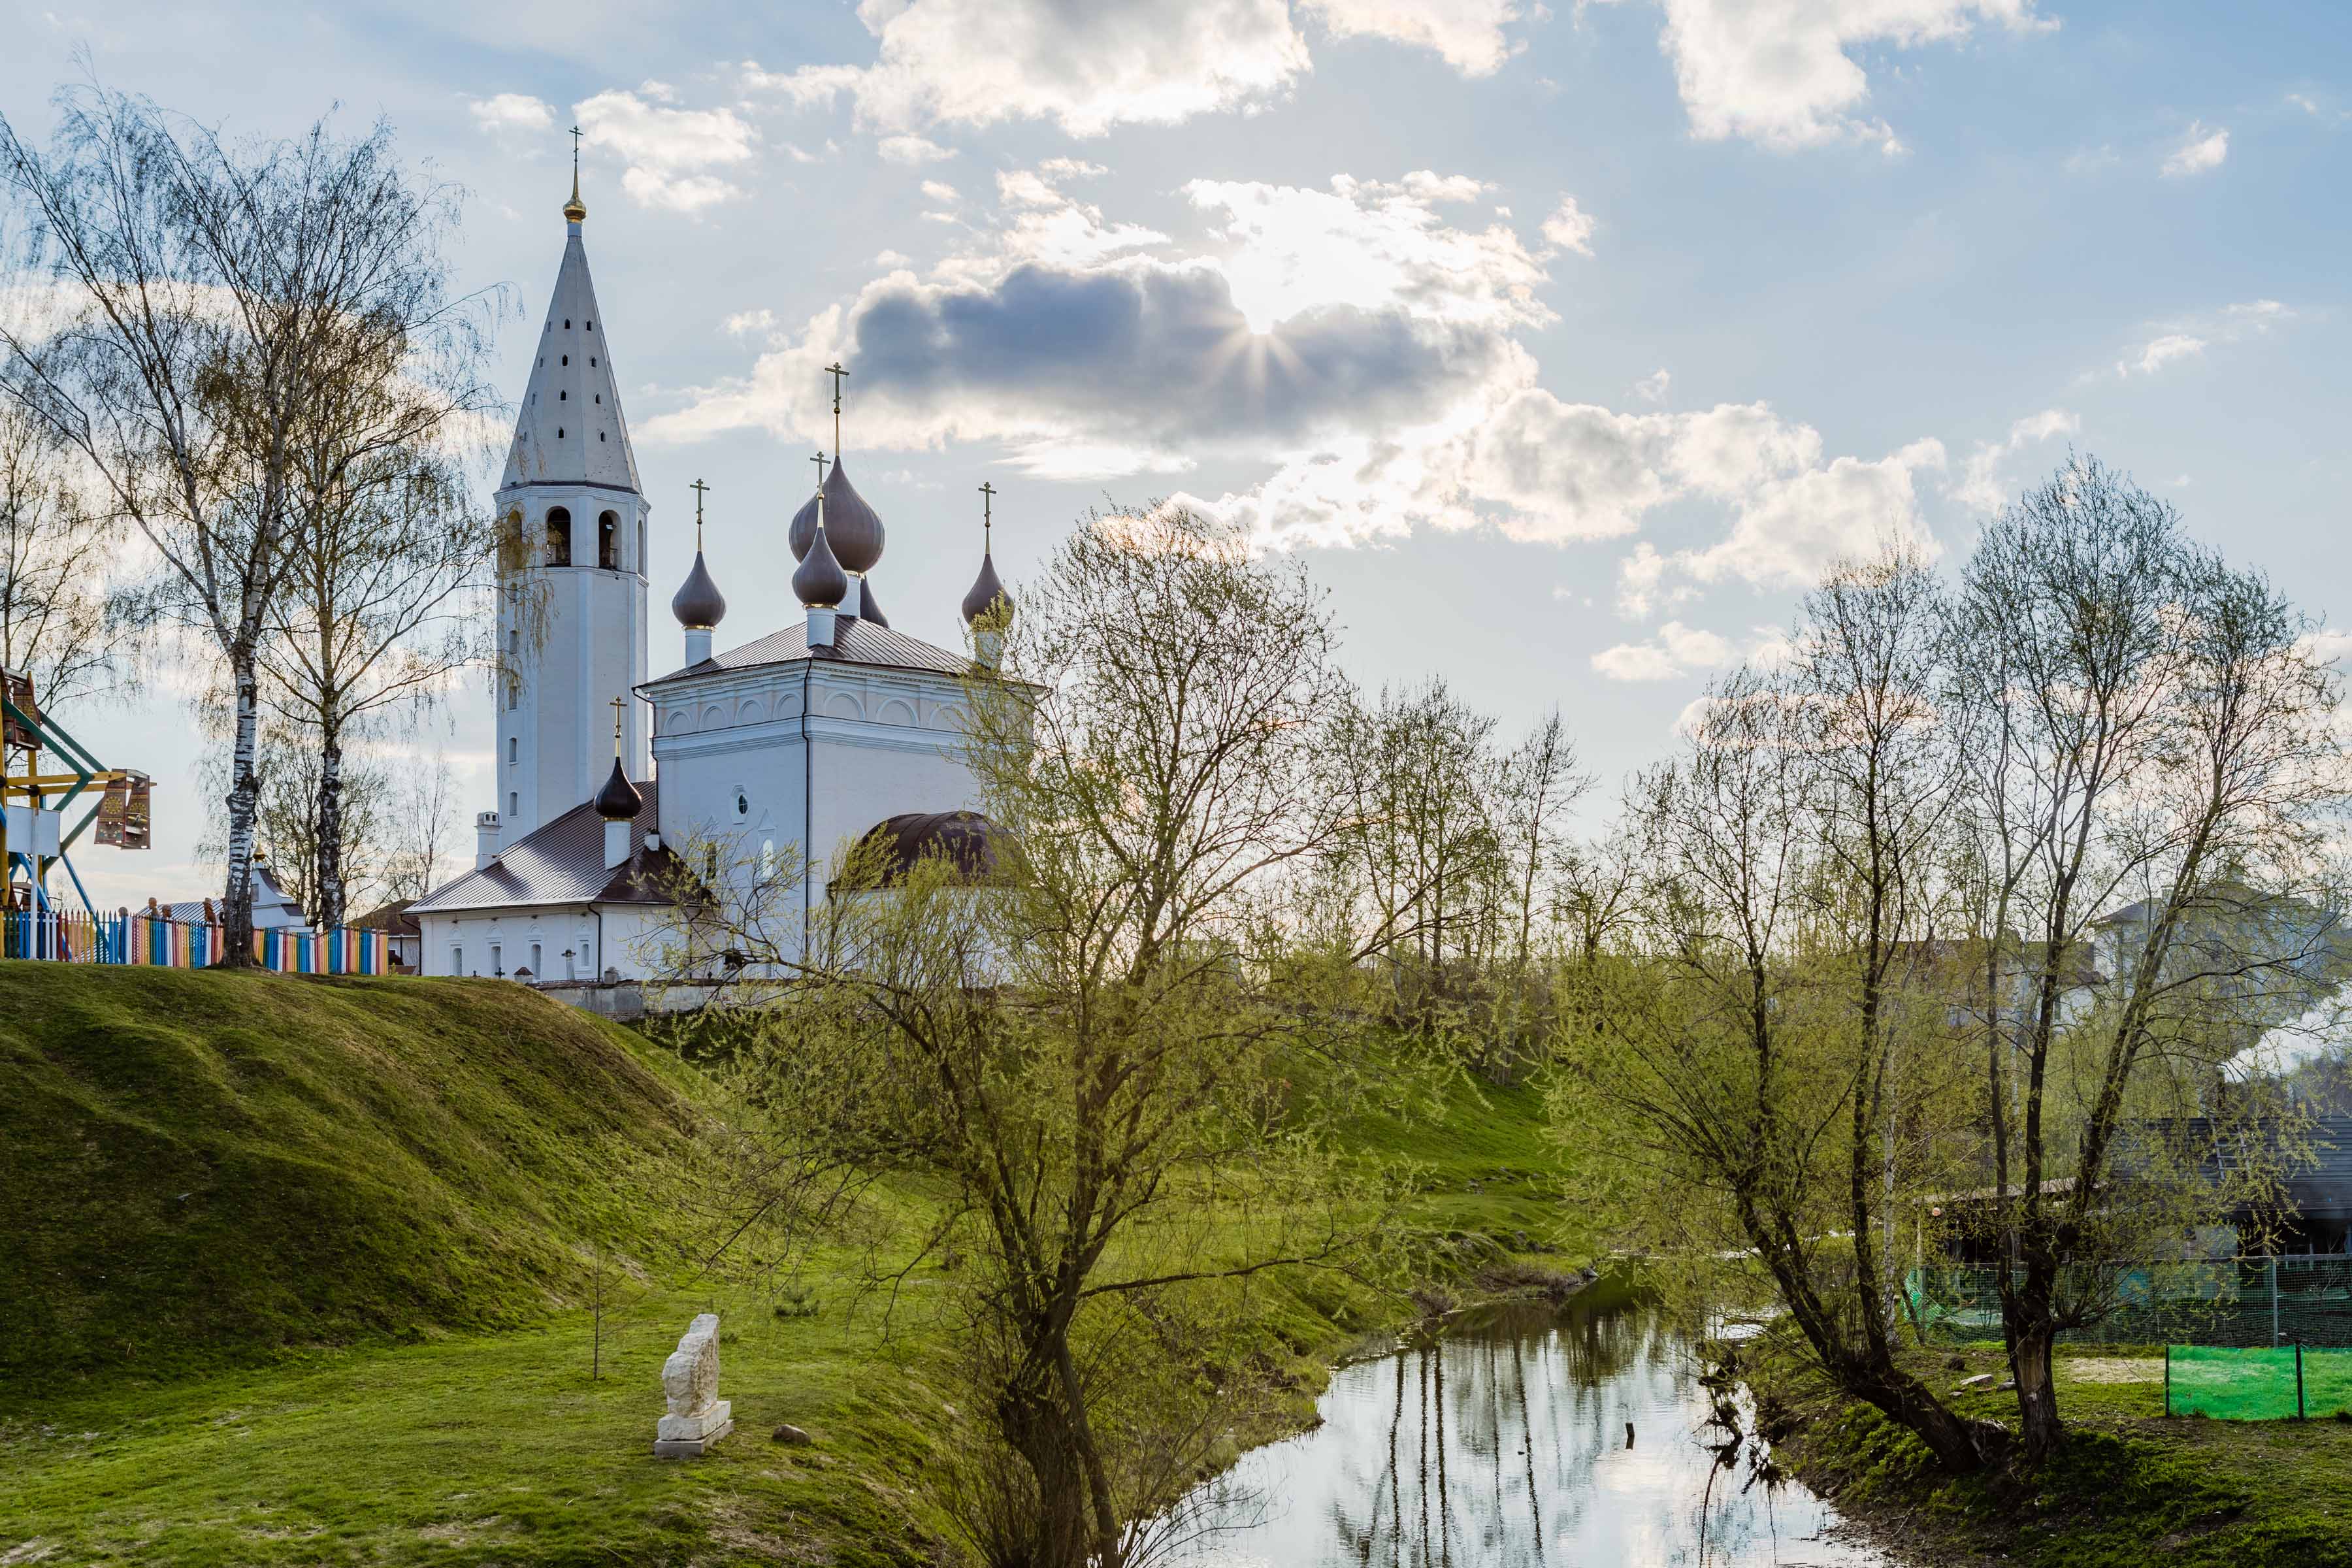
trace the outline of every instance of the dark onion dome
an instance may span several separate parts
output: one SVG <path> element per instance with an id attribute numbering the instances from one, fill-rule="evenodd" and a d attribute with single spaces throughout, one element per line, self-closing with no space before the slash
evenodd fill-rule
<path id="1" fill-rule="evenodd" d="M 883 552 L 885 537 L 882 521 L 849 482 L 842 458 L 835 457 L 823 485 L 824 527 L 836 560 L 846 571 L 866 573 L 877 563 Z"/>
<path id="2" fill-rule="evenodd" d="M 610 773 L 591 804 L 598 816 L 607 821 L 626 821 L 634 819 L 643 807 L 642 795 L 626 777 L 620 759 L 616 756 Z"/>
<path id="3" fill-rule="evenodd" d="M 837 607 L 847 590 L 848 580 L 829 545 L 830 528 L 818 528 L 813 547 L 793 576 L 792 585 L 802 605 L 808 607 Z"/>
<path id="4" fill-rule="evenodd" d="M 888 817 L 862 835 L 853 848 L 843 884 L 854 889 L 886 888 L 898 883 L 925 857 L 939 857 L 960 879 L 982 881 L 997 872 L 1004 831 L 986 816 L 966 809 L 948 812 L 904 814 Z"/>
<path id="5" fill-rule="evenodd" d="M 671 605 L 674 616 L 682 626 L 692 629 L 709 629 L 717 627 L 726 613 L 726 602 L 708 571 L 702 552 L 698 549 L 688 576 L 673 598 Z"/>
<path id="6" fill-rule="evenodd" d="M 994 609 L 998 610 L 1006 623 L 1012 619 L 1012 603 L 994 571 L 992 554 L 984 553 L 982 565 L 973 585 L 961 602 L 962 618 L 969 626 Z"/>
<path id="7" fill-rule="evenodd" d="M 814 493 L 794 515 L 788 529 L 788 543 L 796 562 L 805 558 L 814 539 L 819 521 L 819 507 L 817 496 Z"/>
<path id="8" fill-rule="evenodd" d="M 872 576 L 866 575 L 860 582 L 860 606 L 858 618 L 877 626 L 887 627 L 889 623 L 876 601 Z"/>

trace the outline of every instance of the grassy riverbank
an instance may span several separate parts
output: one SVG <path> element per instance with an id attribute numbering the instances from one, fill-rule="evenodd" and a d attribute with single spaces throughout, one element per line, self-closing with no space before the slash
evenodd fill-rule
<path id="1" fill-rule="evenodd" d="M 0 1226 L 0 1556 L 17 1562 L 221 1564 L 930 1562 L 941 1534 L 917 1480 L 929 1457 L 960 1439 L 936 1271 L 919 1273 L 889 1301 L 858 1291 L 859 1254 L 818 1254 L 786 1299 L 663 1261 L 667 1209 L 692 1187 L 691 1133 L 719 1109 L 701 1075 L 646 1041 L 500 983 L 339 981 L 0 964 L 0 1173 L 16 1194 Z M 1573 1168 L 1547 1135 L 1540 1093 L 1452 1084 L 1425 1115 L 1367 1117 L 1347 1141 L 1359 1159 L 1411 1163 L 1423 1175 L 1409 1223 L 1435 1237 L 1488 1237 L 1563 1269 L 1589 1258 L 1597 1217 L 1560 1203 Z M 693 1311 L 723 1313 L 725 1381 L 739 1432 L 703 1464 L 658 1464 L 648 1456 L 661 1360 Z M 1406 1309 L 1396 1300 L 1318 1274 L 1265 1286 L 1260 1352 L 1288 1366 L 1302 1402 L 1320 1380 L 1319 1357 Z M 768 1433 L 788 1420 L 816 1437 L 808 1447 L 774 1444 Z M 1479 1288 L 1461 1268 L 1447 1283 L 1465 1296 Z"/>
<path id="2" fill-rule="evenodd" d="M 2159 1562 L 2186 1568 L 2352 1568 L 2352 1421 L 2237 1423 L 2163 1415 L 2161 1350 L 2106 1352 L 2063 1351 L 2057 1364 L 2061 1407 L 2071 1426 L 2065 1453 L 2026 1484 L 2004 1476 L 1954 1482 L 1937 1476 L 1917 1442 L 1869 1409 L 1823 1401 L 1780 1451 L 1803 1478 L 1912 1562 L 1927 1564 L 2006 1562 L 2038 1568 L 2136 1568 Z M 1979 1372 L 2007 1375 L 2000 1351 L 1980 1348 L 1959 1356 L 1917 1354 L 1915 1368 L 1941 1392 Z M 1961 1412 L 2014 1425 L 2014 1395 L 1988 1389 L 1950 1394 Z"/>

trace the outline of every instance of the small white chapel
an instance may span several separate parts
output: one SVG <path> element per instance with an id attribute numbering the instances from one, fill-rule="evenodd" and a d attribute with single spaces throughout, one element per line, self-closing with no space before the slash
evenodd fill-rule
<path id="1" fill-rule="evenodd" d="M 671 896 L 698 877 L 756 878 L 781 860 L 803 865 L 803 908 L 824 897 L 824 868 L 840 846 L 881 835 L 904 859 L 934 848 L 967 855 L 982 824 L 961 754 L 963 704 L 973 659 L 892 630 L 873 589 L 886 539 L 883 521 L 856 489 L 838 451 L 786 531 L 803 622 L 720 651 L 726 601 L 698 549 L 669 608 L 682 633 L 682 663 L 665 675 L 649 675 L 646 555 L 650 505 L 642 489 L 582 237 L 586 212 L 574 175 L 564 250 L 495 506 L 520 547 L 503 556 L 499 633 L 507 669 L 495 696 L 497 805 L 477 816 L 477 865 L 414 904 L 425 974 L 503 976 L 538 984 L 657 979 L 676 927 Z M 965 625 L 1012 613 L 983 538 L 980 574 L 961 608 Z"/>

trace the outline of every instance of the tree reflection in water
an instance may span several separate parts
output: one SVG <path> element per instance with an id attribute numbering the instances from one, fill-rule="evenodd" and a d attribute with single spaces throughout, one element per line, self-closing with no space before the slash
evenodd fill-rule
<path id="1" fill-rule="evenodd" d="M 1531 1302 L 1463 1315 L 1436 1343 L 1416 1343 L 1339 1371 L 1319 1405 L 1324 1424 L 1314 1432 L 1249 1454 L 1233 1478 L 1235 1492 L 1259 1500 L 1253 1521 L 1200 1538 L 1187 1561 L 1206 1568 L 1531 1568 L 1549 1564 L 1688 1564 L 1695 1568 L 1853 1568 L 1884 1562 L 1867 1551 L 1819 1538 L 1835 1515 L 1801 1488 L 1708 1484 L 1716 1470 L 1709 1395 L 1689 1346 L 1648 1307 L 1622 1294 L 1593 1294 L 1559 1309 Z M 1642 1433 L 1637 1447 L 1621 1446 L 1628 1421 Z"/>

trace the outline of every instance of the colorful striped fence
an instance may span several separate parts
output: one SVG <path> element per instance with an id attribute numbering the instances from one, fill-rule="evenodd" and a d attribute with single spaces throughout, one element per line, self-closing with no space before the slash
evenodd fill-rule
<path id="1" fill-rule="evenodd" d="M 186 922 L 127 911 L 93 917 L 86 912 L 0 910 L 0 957 L 84 963 L 200 968 L 214 963 L 225 939 L 224 927 L 215 923 Z M 318 931 L 298 928 L 270 928 L 253 932 L 253 953 L 263 967 L 282 973 L 382 975 L 392 973 L 389 932 L 344 927 Z"/>

